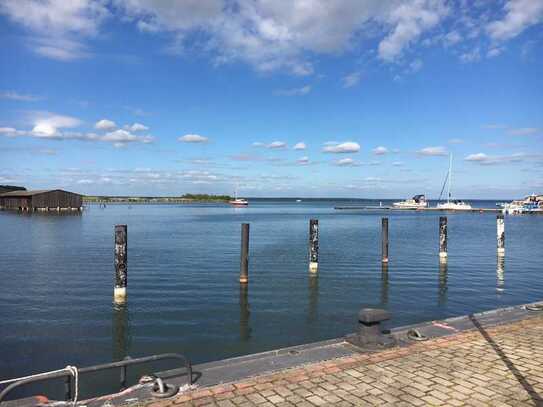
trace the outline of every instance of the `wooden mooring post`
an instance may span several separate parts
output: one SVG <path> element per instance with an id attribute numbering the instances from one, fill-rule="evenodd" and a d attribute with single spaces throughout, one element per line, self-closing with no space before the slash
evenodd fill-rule
<path id="1" fill-rule="evenodd" d="M 497 215 L 497 252 L 498 256 L 504 256 L 505 252 L 505 232 L 504 215 Z"/>
<path id="2" fill-rule="evenodd" d="M 447 248 L 447 217 L 443 216 L 442 215 L 439 219 L 439 256 L 441 261 L 447 261 L 447 255 L 448 257 Z"/>
<path id="3" fill-rule="evenodd" d="M 249 252 L 249 223 L 243 223 L 241 229 L 241 244 L 240 267 L 240 273 L 239 282 L 242 284 L 248 284 L 248 274 Z"/>
<path id="4" fill-rule="evenodd" d="M 126 303 L 127 291 L 126 293 L 127 285 L 127 225 L 115 225 L 115 252 L 114 257 L 115 273 L 114 302 L 118 304 Z"/>
<path id="5" fill-rule="evenodd" d="M 388 223 L 388 218 L 382 218 L 382 262 L 384 263 L 388 263 L 389 259 L 389 244 Z"/>
<path id="6" fill-rule="evenodd" d="M 309 273 L 317 273 L 318 271 L 319 232 L 319 225 L 317 219 L 310 219 L 309 226 Z"/>

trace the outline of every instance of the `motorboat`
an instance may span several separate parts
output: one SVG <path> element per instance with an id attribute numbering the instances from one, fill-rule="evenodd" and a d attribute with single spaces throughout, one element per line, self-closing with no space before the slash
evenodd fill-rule
<path id="1" fill-rule="evenodd" d="M 420 194 L 422 195 L 416 195 L 409 199 L 402 201 L 393 203 L 393 207 L 395 208 L 410 209 L 419 209 L 428 207 L 428 203 L 426 200 L 425 195 Z"/>

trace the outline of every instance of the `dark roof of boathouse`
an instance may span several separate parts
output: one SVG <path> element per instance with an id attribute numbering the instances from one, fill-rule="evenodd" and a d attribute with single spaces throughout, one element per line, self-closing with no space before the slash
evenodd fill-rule
<path id="1" fill-rule="evenodd" d="M 1 194 L 0 193 L 0 197 L 28 197 L 40 194 L 54 192 L 58 191 L 76 195 L 81 195 L 79 194 L 59 189 L 52 189 L 50 190 L 23 190 L 13 191 Z"/>
<path id="2" fill-rule="evenodd" d="M 25 191 L 26 189 L 26 188 L 21 186 L 7 185 L 0 185 L 0 194 L 1 194 L 14 191 Z"/>

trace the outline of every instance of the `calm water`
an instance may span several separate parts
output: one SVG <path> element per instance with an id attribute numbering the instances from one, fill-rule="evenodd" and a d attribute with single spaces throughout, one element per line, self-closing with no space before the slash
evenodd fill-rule
<path id="1" fill-rule="evenodd" d="M 354 330 L 358 309 L 367 306 L 385 307 L 392 312 L 391 327 L 539 300 L 543 297 L 543 216 L 506 217 L 506 257 L 503 265 L 496 262 L 496 214 L 449 214 L 449 259 L 447 267 L 440 267 L 438 259 L 438 213 L 335 211 L 332 206 L 346 202 L 330 201 L 258 201 L 241 210 L 221 205 L 167 205 L 90 207 L 82 216 L 26 215 L 0 211 L 0 379 L 73 365 L 84 366 L 119 359 L 127 355 L 136 356 L 168 352 L 184 353 L 197 363 L 341 336 Z M 128 224 L 129 302 L 123 310 L 112 306 L 113 270 L 113 226 L 122 223 Z M 241 222 L 251 223 L 250 258 L 250 281 L 248 291 L 241 291 L 238 283 Z M 312 216 L 320 220 L 320 269 L 318 278 L 309 278 L 307 252 L 308 222 Z M 380 264 L 380 217 L 384 215 L 390 218 L 390 261 L 387 272 Z M 103 379 L 82 386 L 84 395 L 93 389 L 110 390 Z M 478 202 L 473 205 L 491 207 L 495 202 Z"/>

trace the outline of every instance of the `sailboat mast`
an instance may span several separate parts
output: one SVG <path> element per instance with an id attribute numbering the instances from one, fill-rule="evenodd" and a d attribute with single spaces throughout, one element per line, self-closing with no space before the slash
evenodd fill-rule
<path id="1" fill-rule="evenodd" d="M 449 166 L 449 175 L 448 190 L 447 203 L 449 203 L 450 202 L 451 192 L 452 174 L 452 153 L 450 153 Z"/>

